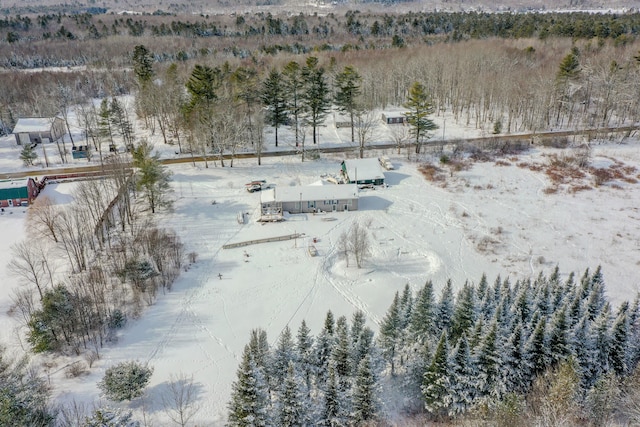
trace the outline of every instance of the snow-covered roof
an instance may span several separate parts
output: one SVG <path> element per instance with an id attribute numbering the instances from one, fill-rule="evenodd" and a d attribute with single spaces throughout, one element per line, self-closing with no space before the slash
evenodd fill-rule
<path id="1" fill-rule="evenodd" d="M 22 179 L 20 180 L 0 180 L 0 189 L 18 188 L 22 188 L 27 186 L 27 179 Z"/>
<path id="2" fill-rule="evenodd" d="M 406 111 L 404 110 L 400 111 L 383 111 L 380 113 L 386 117 L 403 117 L 406 115 Z"/>
<path id="3" fill-rule="evenodd" d="M 18 119 L 14 128 L 13 131 L 14 134 L 21 133 L 46 132 L 51 130 L 53 118 L 38 118 L 34 117 L 32 118 L 22 118 Z"/>
<path id="4" fill-rule="evenodd" d="M 278 202 L 312 201 L 325 200 L 336 200 L 353 199 L 358 198 L 358 192 L 357 185 L 353 184 L 329 185 L 319 185 L 278 187 L 266 190 L 261 193 L 261 203 Z"/>
<path id="5" fill-rule="evenodd" d="M 384 179 L 385 177 L 383 171 L 377 158 L 367 158 L 363 159 L 355 159 L 345 160 L 344 162 L 349 180 L 356 181 Z"/>

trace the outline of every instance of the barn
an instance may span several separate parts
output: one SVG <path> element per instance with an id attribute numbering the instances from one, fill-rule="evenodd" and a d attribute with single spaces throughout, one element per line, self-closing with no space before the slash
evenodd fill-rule
<path id="1" fill-rule="evenodd" d="M 38 184 L 33 178 L 28 178 L 21 180 L 0 180 L 0 207 L 26 206 L 32 203 L 39 193 L 43 185 Z"/>
<path id="2" fill-rule="evenodd" d="M 294 213 L 304 213 L 349 211 L 358 209 L 358 190 L 356 185 L 352 184 L 338 185 L 330 184 L 326 185 L 318 185 L 279 187 L 266 190 L 261 193 L 261 217 L 276 219 L 285 212 Z"/>
<path id="3" fill-rule="evenodd" d="M 61 117 L 45 118 L 30 117 L 32 118 L 22 118 L 18 119 L 12 133 L 14 134 L 18 145 L 37 144 L 44 142 L 54 142 L 63 137 L 66 132 L 64 121 Z"/>
<path id="4" fill-rule="evenodd" d="M 351 184 L 361 184 L 384 185 L 385 181 L 385 176 L 378 159 L 376 158 L 367 158 L 363 159 L 358 159 L 344 160 L 341 164 L 341 172 L 344 178 L 344 181 Z"/>

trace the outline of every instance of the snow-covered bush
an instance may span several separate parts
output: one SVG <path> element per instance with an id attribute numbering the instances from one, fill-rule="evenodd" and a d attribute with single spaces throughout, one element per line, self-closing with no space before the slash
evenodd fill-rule
<path id="1" fill-rule="evenodd" d="M 131 400 L 141 396 L 145 387 L 148 383 L 153 372 L 152 368 L 134 361 L 129 361 L 118 364 L 107 369 L 103 378 L 98 384 L 98 386 L 106 398 L 113 401 L 118 401 Z"/>

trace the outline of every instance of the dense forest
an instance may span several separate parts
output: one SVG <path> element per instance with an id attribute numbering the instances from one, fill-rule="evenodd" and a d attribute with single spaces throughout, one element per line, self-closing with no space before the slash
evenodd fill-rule
<path id="1" fill-rule="evenodd" d="M 161 131 L 166 142 L 179 144 L 178 151 L 214 154 L 234 152 L 251 141 L 250 149 L 262 150 L 265 126 L 293 125 L 314 139 L 316 129 L 331 110 L 352 113 L 405 105 L 411 86 L 420 82 L 433 114 L 452 112 L 456 121 L 490 133 L 534 132 L 547 129 L 621 126 L 636 123 L 640 112 L 637 101 L 640 96 L 640 48 L 636 39 L 640 23 L 639 14 L 550 13 L 546 14 L 428 13 L 378 14 L 350 11 L 345 14 L 276 16 L 267 13 L 186 18 L 170 15 L 50 15 L 5 17 L 0 24 L 6 35 L 0 43 L 0 62 L 3 75 L 11 78 L 14 84 L 0 87 L 2 129 L 8 133 L 18 117 L 64 115 L 71 105 L 83 105 L 85 110 L 95 109 L 92 99 L 135 94 L 137 111 L 152 132 Z M 280 74 L 292 73 L 291 67 L 309 70 L 310 60 L 314 65 L 316 95 L 301 87 L 309 99 L 306 107 L 319 100 L 313 113 L 292 105 L 290 86 L 286 91 L 284 116 L 273 122 L 273 105 L 262 96 L 274 71 Z M 339 102 L 339 75 L 349 68 L 356 73 L 354 98 L 348 112 Z M 209 70 L 209 98 L 224 102 L 197 102 L 192 82 L 202 78 L 202 70 Z M 139 74 L 141 53 L 148 69 L 146 77 Z M 223 133 L 240 136 L 236 141 L 214 136 Z"/>
<path id="2" fill-rule="evenodd" d="M 356 312 L 351 321 L 328 312 L 322 330 L 314 337 L 303 320 L 295 336 L 287 325 L 274 346 L 270 346 L 265 331 L 254 330 L 245 348 L 229 406 L 229 426 L 370 425 L 383 425 L 393 417 L 402 425 L 409 419 L 460 425 L 485 425 L 596 426 L 639 422 L 640 298 L 613 308 L 605 296 L 603 275 L 599 267 L 595 272 L 561 280 L 557 269 L 550 275 L 511 283 L 498 277 L 491 285 L 484 275 L 477 284 L 465 283 L 454 296 L 451 282 L 447 282 L 437 299 L 431 281 L 415 292 L 407 285 L 403 293 L 397 293 L 376 334 L 365 324 L 364 313 Z"/>

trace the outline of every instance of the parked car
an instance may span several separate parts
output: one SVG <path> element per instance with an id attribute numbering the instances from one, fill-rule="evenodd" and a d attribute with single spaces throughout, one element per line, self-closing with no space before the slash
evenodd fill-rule
<path id="1" fill-rule="evenodd" d="M 387 170 L 392 170 L 395 168 L 394 167 L 389 158 L 385 156 L 383 156 L 379 158 L 379 162 L 382 167 Z"/>
<path id="2" fill-rule="evenodd" d="M 250 182 L 246 184 L 245 185 L 246 190 L 251 193 L 258 191 L 268 188 L 271 186 L 266 184 L 266 180 L 256 180 Z"/>

